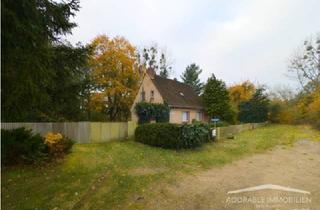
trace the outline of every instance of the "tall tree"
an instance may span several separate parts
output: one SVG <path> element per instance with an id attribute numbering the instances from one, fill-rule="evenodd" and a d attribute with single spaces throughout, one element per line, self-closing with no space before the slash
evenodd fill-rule
<path id="1" fill-rule="evenodd" d="M 168 78 L 171 71 L 172 71 L 172 67 L 170 66 L 164 53 L 162 53 L 160 59 L 159 63 L 160 69 L 159 75 L 162 77 L 167 78 Z"/>
<path id="2" fill-rule="evenodd" d="M 236 84 L 234 85 L 229 87 L 228 89 L 231 101 L 233 103 L 237 106 L 238 106 L 240 102 L 247 101 L 250 99 L 255 92 L 255 88 L 254 84 L 249 81 L 246 81 L 240 84 Z"/>
<path id="3" fill-rule="evenodd" d="M 141 63 L 145 65 L 146 69 L 151 68 L 155 70 L 156 71 L 158 70 L 159 66 L 157 62 L 158 53 L 158 49 L 156 45 L 154 45 L 148 48 L 143 48 L 142 54 L 142 58 Z"/>
<path id="4" fill-rule="evenodd" d="M 183 83 L 187 84 L 193 87 L 193 88 L 199 96 L 201 92 L 203 87 L 203 83 L 200 82 L 199 75 L 201 74 L 202 70 L 199 66 L 194 63 L 193 63 L 186 67 L 186 69 L 181 76 Z"/>
<path id="5" fill-rule="evenodd" d="M 2 47 L 1 77 L 2 85 L 2 120 L 7 121 L 48 120 L 55 120 L 60 111 L 56 112 L 56 106 L 52 107 L 52 103 L 62 104 L 54 101 L 64 101 L 59 99 L 60 94 L 56 97 L 52 95 L 59 85 L 57 85 L 58 78 L 65 70 L 70 72 L 74 70 L 73 66 L 79 67 L 83 60 L 73 55 L 83 52 L 75 53 L 78 49 L 65 45 L 61 40 L 61 36 L 70 33 L 72 28 L 77 25 L 69 20 L 79 9 L 79 1 L 75 0 L 56 2 L 48 0 L 31 0 L 27 1 L 21 0 L 12 1 L 8 0 L 4 0 L 1 5 L 2 27 L 1 39 Z M 78 63 L 69 66 L 71 60 Z M 66 66 L 62 63 L 69 63 Z"/>
<path id="6" fill-rule="evenodd" d="M 50 114 L 59 120 L 80 120 L 82 116 L 82 110 L 81 103 L 83 99 L 81 94 L 84 90 L 86 72 L 89 50 L 88 48 L 80 45 L 75 47 L 67 43 L 63 44 L 53 46 L 54 57 L 52 61 L 52 71 L 55 73 L 52 79 L 52 83 L 49 87 L 47 91 L 50 96 L 50 105 L 48 108 L 48 112 L 53 112 Z"/>
<path id="7" fill-rule="evenodd" d="M 251 123 L 264 122 L 268 120 L 268 112 L 269 100 L 264 88 L 258 88 L 252 97 L 249 101 L 241 102 L 239 106 L 239 120 L 242 122 L 247 123 Z"/>
<path id="8" fill-rule="evenodd" d="M 205 112 L 211 117 L 218 117 L 223 120 L 230 122 L 234 122 L 234 114 L 232 110 L 231 111 L 230 100 L 229 96 L 225 83 L 221 80 L 217 79 L 213 73 L 210 78 L 208 78 L 207 82 L 204 87 L 203 95 L 202 96 L 205 109 Z"/>
<path id="9" fill-rule="evenodd" d="M 138 63 L 143 66 L 144 66 L 145 69 L 152 68 L 150 69 L 156 70 L 154 71 L 162 77 L 167 78 L 169 77 L 169 76 L 172 72 L 172 62 L 165 51 L 163 50 L 159 50 L 156 44 L 154 44 L 149 47 L 147 47 L 143 48 L 141 52 L 138 52 Z"/>
<path id="10" fill-rule="evenodd" d="M 314 39 L 306 40 L 302 48 L 295 53 L 290 60 L 289 68 L 289 72 L 294 74 L 304 90 L 308 92 L 312 92 L 318 87 L 320 86 L 320 34 Z"/>
<path id="11" fill-rule="evenodd" d="M 100 111 L 106 114 L 108 120 L 112 121 L 127 120 L 130 114 L 130 108 L 137 93 L 139 80 L 139 74 L 136 57 L 136 51 L 135 47 L 122 37 L 116 37 L 112 39 L 104 35 L 95 38 L 91 44 L 93 52 L 89 62 L 92 70 L 93 81 L 95 89 L 90 100 L 93 107 L 96 111 Z"/>

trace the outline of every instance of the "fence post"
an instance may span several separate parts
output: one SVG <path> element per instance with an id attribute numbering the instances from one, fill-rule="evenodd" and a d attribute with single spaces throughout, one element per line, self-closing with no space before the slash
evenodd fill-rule
<path id="1" fill-rule="evenodd" d="M 220 127 L 217 127 L 216 130 L 216 137 L 218 141 L 220 138 L 220 133 L 221 135 L 220 131 Z"/>

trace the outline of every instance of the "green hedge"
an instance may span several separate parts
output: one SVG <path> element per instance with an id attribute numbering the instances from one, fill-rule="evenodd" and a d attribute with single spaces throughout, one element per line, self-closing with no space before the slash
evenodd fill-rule
<path id="1" fill-rule="evenodd" d="M 135 140 L 139 142 L 153 146 L 161 147 L 165 148 L 174 149 L 193 148 L 198 147 L 204 143 L 210 141 L 211 137 L 210 126 L 203 124 L 198 123 L 194 124 L 187 124 L 181 125 L 166 123 L 155 123 L 151 124 L 145 124 L 138 126 L 135 132 Z"/>
<path id="2" fill-rule="evenodd" d="M 167 122 L 169 121 L 169 117 L 170 111 L 169 106 L 166 104 L 149 103 L 145 102 L 139 102 L 141 103 L 137 103 L 135 107 L 135 111 L 139 119 L 139 124 L 148 123 L 152 120 L 154 120 L 157 122 Z"/>

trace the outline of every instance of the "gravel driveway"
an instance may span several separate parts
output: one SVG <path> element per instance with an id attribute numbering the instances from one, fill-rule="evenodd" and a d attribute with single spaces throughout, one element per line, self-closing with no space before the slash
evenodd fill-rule
<path id="1" fill-rule="evenodd" d="M 239 160 L 220 168 L 216 168 L 191 176 L 186 177 L 177 183 L 169 185 L 165 184 L 154 189 L 158 193 L 155 199 L 151 199 L 146 198 L 143 205 L 147 209 L 244 209 L 302 209 L 320 209 L 320 142 L 301 140 L 296 143 L 293 147 L 285 147 L 279 146 L 267 152 L 255 155 Z M 263 189 L 253 191 L 228 194 L 228 192 L 257 186 Z M 284 191 L 280 189 L 269 189 L 268 186 L 283 187 L 309 192 L 310 193 L 292 192 Z M 264 189 L 262 185 L 266 185 L 267 189 Z"/>

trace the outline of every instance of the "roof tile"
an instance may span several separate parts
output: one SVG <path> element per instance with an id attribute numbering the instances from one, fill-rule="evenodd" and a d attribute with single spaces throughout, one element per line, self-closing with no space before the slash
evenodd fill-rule
<path id="1" fill-rule="evenodd" d="M 152 78 L 152 80 L 163 98 L 169 106 L 183 108 L 197 108 L 202 109 L 203 107 L 201 98 L 196 93 L 191 86 L 188 85 L 174 80 L 164 78 L 157 75 L 156 74 L 153 80 Z"/>

